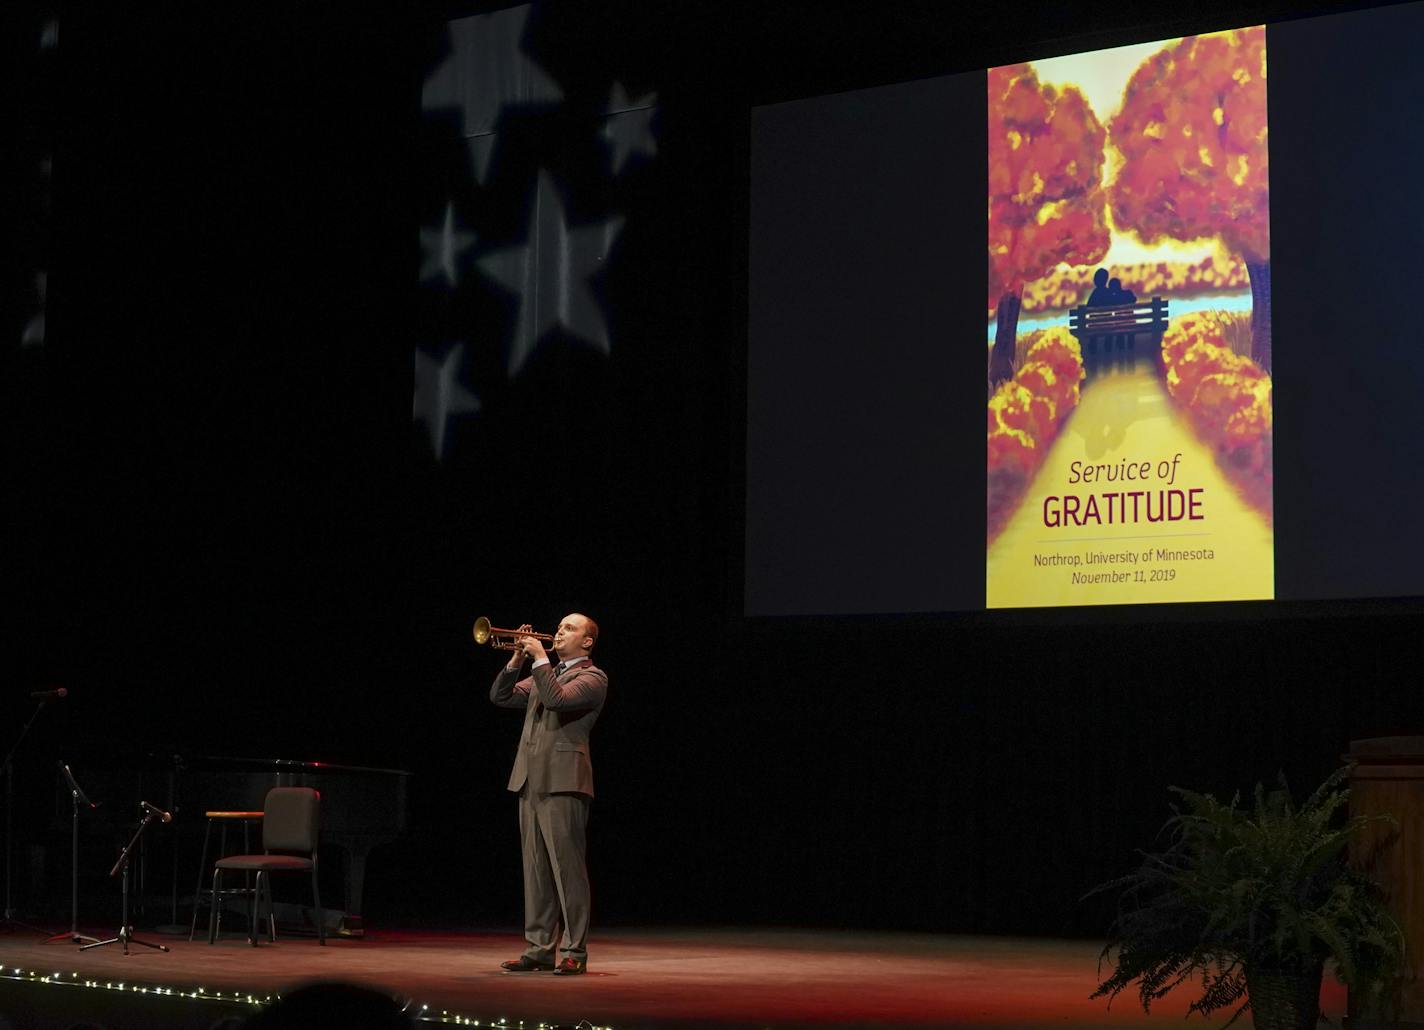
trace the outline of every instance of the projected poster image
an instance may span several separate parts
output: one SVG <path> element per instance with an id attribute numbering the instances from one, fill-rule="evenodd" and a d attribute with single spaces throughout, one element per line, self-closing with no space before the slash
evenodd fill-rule
<path id="1" fill-rule="evenodd" d="M 1257 27 L 992 69 L 988 72 L 989 186 L 987 603 L 990 608 L 1266 599 L 1274 594 L 1269 193 L 1265 30 Z"/>

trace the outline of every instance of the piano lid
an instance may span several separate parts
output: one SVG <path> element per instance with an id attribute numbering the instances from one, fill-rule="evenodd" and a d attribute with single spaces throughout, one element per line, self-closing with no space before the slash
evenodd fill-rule
<path id="1" fill-rule="evenodd" d="M 403 776 L 414 775 L 408 770 L 356 766 L 315 761 L 224 756 L 195 755 L 178 758 L 179 764 L 191 766 L 198 765 L 255 771 L 264 770 L 307 772 L 316 774 L 329 773 L 346 773 Z"/>

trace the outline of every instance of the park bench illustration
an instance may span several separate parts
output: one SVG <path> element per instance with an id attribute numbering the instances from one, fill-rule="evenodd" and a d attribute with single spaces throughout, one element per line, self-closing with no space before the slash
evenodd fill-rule
<path id="1" fill-rule="evenodd" d="M 1146 336 L 1153 347 L 1160 347 L 1161 338 L 1168 326 L 1168 302 L 1159 296 L 1147 301 L 1121 305 L 1090 307 L 1084 304 L 1069 311 L 1069 331 L 1080 343 L 1085 373 L 1087 377 L 1117 368 L 1133 367 L 1139 354 L 1137 343 L 1138 336 Z"/>

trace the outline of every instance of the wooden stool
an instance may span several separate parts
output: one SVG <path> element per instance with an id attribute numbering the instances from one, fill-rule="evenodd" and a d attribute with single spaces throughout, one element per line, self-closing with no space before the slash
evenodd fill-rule
<path id="1" fill-rule="evenodd" d="M 214 823 L 220 827 L 219 857 L 226 857 L 228 853 L 226 845 L 228 826 L 241 823 L 243 836 L 243 854 L 249 853 L 249 828 L 256 822 L 260 822 L 264 816 L 263 811 L 206 811 L 207 824 L 205 831 L 198 881 L 194 895 L 189 940 L 194 940 L 200 902 L 204 894 L 211 895 L 213 889 L 204 886 L 208 865 L 208 852 L 211 833 Z M 221 890 L 222 894 L 238 895 L 252 893 L 250 886 Z M 219 898 L 211 901 L 216 904 Z"/>

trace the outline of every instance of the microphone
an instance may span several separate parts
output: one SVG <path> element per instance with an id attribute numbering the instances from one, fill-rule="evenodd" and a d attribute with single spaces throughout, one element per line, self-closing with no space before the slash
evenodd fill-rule
<path id="1" fill-rule="evenodd" d="M 151 815 L 159 817 L 163 823 L 170 823 L 172 820 L 172 814 L 153 805 L 146 801 L 141 801 L 141 808 Z"/>
<path id="2" fill-rule="evenodd" d="M 68 692 L 66 688 L 61 687 L 56 689 L 30 692 L 29 697 L 34 700 L 40 700 L 61 699 L 67 697 Z"/>
<path id="3" fill-rule="evenodd" d="M 91 801 L 84 792 L 75 779 L 67 763 L 60 761 L 59 766 L 76 800 L 81 804 L 93 809 L 98 807 L 97 803 Z"/>

